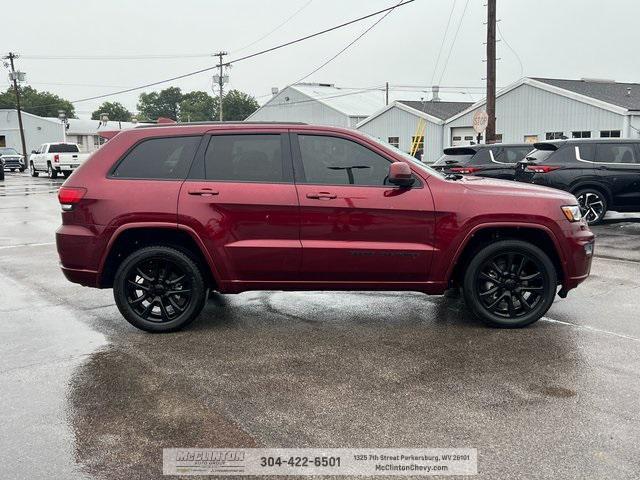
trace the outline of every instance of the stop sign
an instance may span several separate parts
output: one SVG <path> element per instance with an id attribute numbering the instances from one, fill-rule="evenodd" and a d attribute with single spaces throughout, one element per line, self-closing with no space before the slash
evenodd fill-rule
<path id="1" fill-rule="evenodd" d="M 487 127 L 489 118 L 487 112 L 478 110 L 473 116 L 473 127 L 476 133 L 481 133 L 485 131 Z"/>

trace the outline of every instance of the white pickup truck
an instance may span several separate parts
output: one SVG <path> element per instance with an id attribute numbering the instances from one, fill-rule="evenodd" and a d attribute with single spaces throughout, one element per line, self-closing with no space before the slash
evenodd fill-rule
<path id="1" fill-rule="evenodd" d="M 33 151 L 29 158 L 29 170 L 32 177 L 37 177 L 40 172 L 46 172 L 49 178 L 55 179 L 60 173 L 67 177 L 81 164 L 88 158 L 89 153 L 81 153 L 77 144 L 73 143 L 44 143 L 38 149 Z"/>

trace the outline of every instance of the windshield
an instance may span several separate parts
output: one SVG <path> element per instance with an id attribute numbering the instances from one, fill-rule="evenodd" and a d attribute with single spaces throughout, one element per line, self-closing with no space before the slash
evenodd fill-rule
<path id="1" fill-rule="evenodd" d="M 525 160 L 533 161 L 537 162 L 541 162 L 545 160 L 552 154 L 557 150 L 546 150 L 548 149 L 542 150 L 535 149 L 525 156 Z"/>
<path id="2" fill-rule="evenodd" d="M 404 159 L 411 162 L 415 166 L 421 170 L 429 175 L 434 176 L 440 178 L 444 178 L 444 175 L 436 170 L 419 161 L 412 156 L 396 147 L 373 136 L 363 132 L 359 132 L 367 137 L 376 143 L 384 147 L 392 150 L 399 155 Z"/>
<path id="3" fill-rule="evenodd" d="M 453 155 L 449 154 L 444 154 L 432 165 L 441 166 L 449 164 L 454 164 L 463 165 L 469 162 L 473 156 L 473 154 L 457 154 Z"/>
<path id="4" fill-rule="evenodd" d="M 18 153 L 15 149 L 11 148 L 0 148 L 0 155 L 19 155 Z"/>

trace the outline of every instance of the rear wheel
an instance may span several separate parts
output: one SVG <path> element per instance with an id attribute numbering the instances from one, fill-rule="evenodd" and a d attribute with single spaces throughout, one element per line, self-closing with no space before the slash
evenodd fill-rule
<path id="1" fill-rule="evenodd" d="M 553 263 L 541 249 L 529 243 L 517 240 L 504 240 L 489 245 L 480 250 L 471 261 L 465 273 L 464 282 L 464 295 L 466 303 L 475 315 L 489 325 L 498 327 L 515 328 L 523 327 L 536 321 L 545 314 L 553 302 L 556 293 L 557 277 Z"/>
<path id="2" fill-rule="evenodd" d="M 605 196 L 600 191 L 593 189 L 584 189 L 579 191 L 575 194 L 577 199 L 583 216 L 589 225 L 594 225 L 600 223 L 604 217 L 607 211 L 607 202 Z"/>
<path id="3" fill-rule="evenodd" d="M 68 178 L 72 173 L 71 171 L 65 171 L 63 172 L 64 178 Z"/>
<path id="4" fill-rule="evenodd" d="M 51 164 L 48 164 L 47 172 L 48 178 L 52 179 L 56 179 L 58 174 L 56 170 L 54 169 L 53 168 Z"/>
<path id="5" fill-rule="evenodd" d="M 115 301 L 121 313 L 129 323 L 140 329 L 151 332 L 171 332 L 182 328 L 191 323 L 200 313 L 206 300 L 206 288 L 203 276 L 197 264 L 186 254 L 173 248 L 161 246 L 152 246 L 143 248 L 133 253 L 122 262 L 115 275 L 113 288 Z"/>
<path id="6" fill-rule="evenodd" d="M 34 166 L 33 162 L 30 162 L 29 167 L 29 171 L 31 176 L 33 177 L 37 177 L 39 176 L 39 172 L 37 172 Z"/>

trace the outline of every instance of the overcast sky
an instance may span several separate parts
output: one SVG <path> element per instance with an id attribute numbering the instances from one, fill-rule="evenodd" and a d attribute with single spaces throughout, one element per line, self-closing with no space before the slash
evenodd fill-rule
<path id="1" fill-rule="evenodd" d="M 214 58 L 192 57 L 227 49 L 232 59 L 327 28 L 397 3 L 391 0 L 159 0 L 22 0 L 5 5 L 0 45 L 3 54 L 11 50 L 25 56 L 17 61 L 17 67 L 27 73 L 28 83 L 39 90 L 50 90 L 72 101 L 167 78 L 215 64 Z M 376 87 L 384 84 L 422 86 L 440 83 L 443 87 L 442 99 L 475 101 L 482 97 L 486 10 L 483 0 L 418 0 L 396 10 L 342 55 L 306 80 L 332 83 L 345 87 Z M 598 77 L 640 83 L 640 64 L 638 60 L 640 4 L 637 0 L 498 0 L 498 24 L 504 40 L 498 43 L 498 86 L 508 85 L 522 75 L 562 78 Z M 328 34 L 236 64 L 230 71 L 231 87 L 256 95 L 261 104 L 268 99 L 272 86 L 283 87 L 311 72 L 376 21 L 376 17 Z M 205 73 L 153 88 L 158 90 L 174 84 L 185 91 L 200 90 L 211 92 L 211 73 Z M 138 55 L 192 55 L 187 58 L 122 60 L 28 58 L 32 56 L 133 56 Z M 140 91 L 105 99 L 120 101 L 133 111 Z M 104 100 L 76 103 L 76 113 L 83 118 Z M 393 98 L 431 98 L 427 93 L 395 90 Z M 436 61 L 453 4 L 456 3 L 438 65 Z M 245 49 L 241 49 L 269 33 L 300 9 L 296 16 L 276 31 Z"/>

